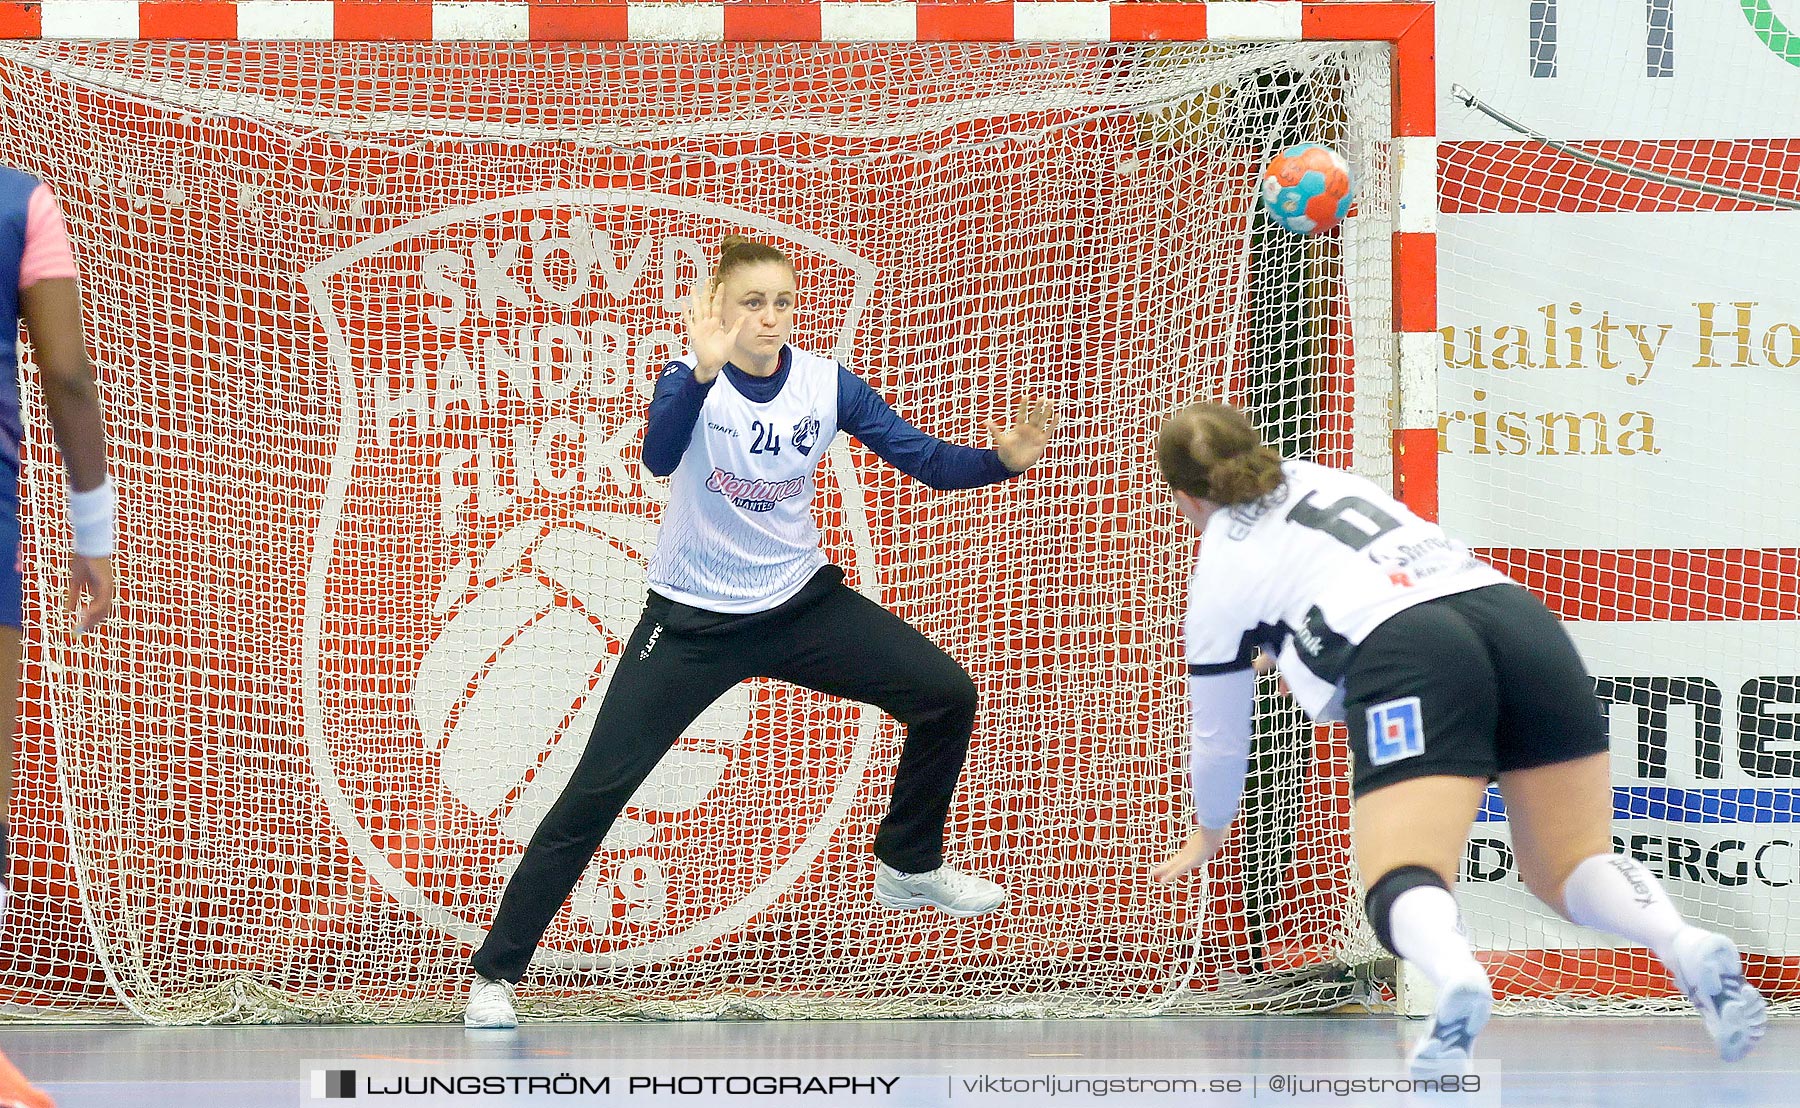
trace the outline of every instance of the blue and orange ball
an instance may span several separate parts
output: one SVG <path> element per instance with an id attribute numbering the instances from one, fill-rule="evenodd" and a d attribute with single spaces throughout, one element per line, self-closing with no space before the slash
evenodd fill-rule
<path id="1" fill-rule="evenodd" d="M 1315 143 L 1305 143 L 1286 148 L 1272 159 L 1262 178 L 1262 203 L 1273 219 L 1286 229 L 1298 235 L 1316 235 L 1334 228 L 1349 214 L 1354 196 L 1347 162 L 1331 148 Z"/>

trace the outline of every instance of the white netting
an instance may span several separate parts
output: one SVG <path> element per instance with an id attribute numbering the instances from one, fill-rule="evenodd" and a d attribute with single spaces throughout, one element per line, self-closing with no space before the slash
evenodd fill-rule
<path id="1" fill-rule="evenodd" d="M 1800 734 L 1800 682 L 1792 660 L 1800 635 L 1800 532 L 1789 493 L 1800 477 L 1786 414 L 1800 398 L 1800 269 L 1800 47 L 1767 4 L 1676 7 L 1662 1 L 1632 6 L 1456 4 L 1440 7 L 1441 83 L 1468 104 L 1441 101 L 1442 189 L 1440 236 L 1442 518 L 1569 619 L 1612 720 L 1616 847 L 1640 858 L 1693 921 L 1729 932 L 1744 950 L 1750 979 L 1791 1006 L 1799 983 L 1800 848 L 1793 833 Z M 1605 936 L 1561 922 L 1525 893 L 1505 821 L 1478 822 L 1460 893 L 1469 929 L 1502 990 L 1540 1008 L 1686 1009 L 1667 976 L 1642 950 L 1618 950 Z"/>
<path id="2" fill-rule="evenodd" d="M 674 306 L 727 230 L 765 236 L 797 259 L 803 300 L 797 344 L 841 356 L 921 428 L 962 443 L 1029 390 L 1060 397 L 1065 425 L 1049 457 L 1023 482 L 971 493 L 932 494 L 846 442 L 830 456 L 820 501 L 826 544 L 854 582 L 945 645 L 977 678 L 983 709 L 949 833 L 952 861 L 1007 882 L 1015 902 L 998 920 L 885 914 L 871 904 L 868 838 L 883 809 L 900 736 L 879 714 L 762 681 L 743 686 L 701 720 L 631 806 L 553 929 L 521 997 L 527 1014 L 1030 1014 L 1323 1006 L 1345 999 L 1375 947 L 1361 923 L 1346 849 L 1347 769 L 1340 746 L 1272 710 L 1255 771 L 1266 780 L 1208 894 L 1153 888 L 1146 867 L 1181 834 L 1185 703 L 1176 632 L 1190 542 L 1155 481 L 1148 444 L 1163 414 L 1192 396 L 1220 392 L 1251 405 L 1287 451 L 1388 475 L 1388 49 L 1371 45 L 881 47 L 15 44 L 0 50 L 0 160 L 42 176 L 62 195 L 78 243 L 122 493 L 122 613 L 100 640 L 75 650 L 34 640 L 18 819 L 22 874 L 2 986 L 35 1013 L 109 1002 L 100 972 L 147 1019 L 430 1018 L 451 1014 L 509 865 L 572 765 L 637 606 L 664 487 L 637 465 L 650 376 L 680 344 Z M 1359 213 L 1337 237 L 1301 241 L 1256 217 L 1256 172 L 1273 148 L 1307 138 L 1344 150 L 1359 180 Z M 36 607 L 57 583 L 58 470 L 42 435 L 28 454 L 27 571 Z"/>

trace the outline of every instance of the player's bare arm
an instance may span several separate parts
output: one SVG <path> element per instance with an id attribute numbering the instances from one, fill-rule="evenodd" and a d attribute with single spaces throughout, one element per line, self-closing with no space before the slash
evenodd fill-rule
<path id="1" fill-rule="evenodd" d="M 79 286 L 73 277 L 42 280 L 21 291 L 20 311 L 35 352 L 48 417 L 71 482 L 71 517 L 78 533 L 70 561 L 65 610 L 75 614 L 77 634 L 91 631 L 110 613 L 117 590 L 111 561 L 112 501 L 106 466 L 106 436 L 93 369 L 86 353 Z"/>

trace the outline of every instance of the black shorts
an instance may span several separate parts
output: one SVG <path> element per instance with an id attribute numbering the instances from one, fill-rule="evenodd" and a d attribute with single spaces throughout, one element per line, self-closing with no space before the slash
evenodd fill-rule
<path id="1" fill-rule="evenodd" d="M 1353 796 L 1414 777 L 1447 775 L 1495 779 L 1499 773 L 1582 758 L 1608 749 L 1607 723 L 1592 682 L 1566 630 L 1535 596 L 1517 585 L 1499 584 L 1422 603 L 1393 616 L 1376 628 L 1354 652 L 1345 677 L 1346 713 L 1353 764 Z"/>

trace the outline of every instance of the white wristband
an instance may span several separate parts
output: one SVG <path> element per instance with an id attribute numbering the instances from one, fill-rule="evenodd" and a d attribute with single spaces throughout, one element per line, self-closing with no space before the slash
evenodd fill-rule
<path id="1" fill-rule="evenodd" d="M 69 512 L 74 534 L 74 549 L 77 555 L 90 558 L 109 557 L 113 554 L 116 508 L 114 488 L 109 478 L 96 488 L 82 493 L 71 490 L 69 498 Z"/>

